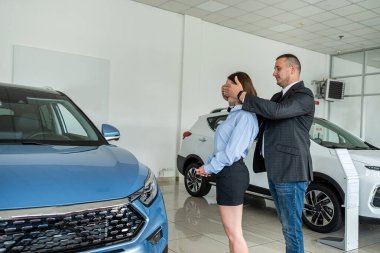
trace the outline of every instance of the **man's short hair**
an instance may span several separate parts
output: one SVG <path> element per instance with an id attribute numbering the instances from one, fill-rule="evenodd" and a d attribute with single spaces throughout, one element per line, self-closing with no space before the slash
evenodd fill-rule
<path id="1" fill-rule="evenodd" d="M 279 56 L 275 59 L 277 60 L 281 58 L 286 58 L 286 59 L 288 66 L 291 65 L 292 65 L 296 66 L 300 74 L 301 70 L 301 65 L 299 60 L 295 55 L 291 54 L 284 54 Z"/>

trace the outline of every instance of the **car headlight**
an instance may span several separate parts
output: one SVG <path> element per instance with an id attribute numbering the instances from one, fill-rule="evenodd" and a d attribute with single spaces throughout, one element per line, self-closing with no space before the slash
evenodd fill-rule
<path id="1" fill-rule="evenodd" d="M 149 206 L 153 201 L 157 195 L 158 191 L 157 181 L 156 180 L 154 175 L 150 170 L 144 184 L 143 192 L 140 198 L 140 200 L 145 206 Z"/>
<path id="2" fill-rule="evenodd" d="M 380 166 L 375 166 L 365 165 L 365 166 L 367 169 L 380 171 Z"/>

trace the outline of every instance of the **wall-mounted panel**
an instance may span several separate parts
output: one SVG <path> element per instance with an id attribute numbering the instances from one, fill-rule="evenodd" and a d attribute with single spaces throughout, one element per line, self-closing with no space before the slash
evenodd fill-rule
<path id="1" fill-rule="evenodd" d="M 14 47 L 13 62 L 13 83 L 39 87 L 47 86 L 63 92 L 72 98 L 77 105 L 89 116 L 98 127 L 103 123 L 107 122 L 108 116 L 108 103 L 110 68 L 110 63 L 107 59 L 102 59 L 86 56 L 43 49 L 15 45 Z"/>

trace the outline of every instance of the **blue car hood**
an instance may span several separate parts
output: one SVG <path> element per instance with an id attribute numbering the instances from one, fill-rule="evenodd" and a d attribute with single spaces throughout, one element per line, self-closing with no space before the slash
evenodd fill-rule
<path id="1" fill-rule="evenodd" d="M 140 164 L 131 153 L 115 146 L 83 147 L 39 145 L 0 145 L 0 210 L 64 205 L 102 201 L 126 197 L 143 187 L 148 171 L 146 167 Z"/>

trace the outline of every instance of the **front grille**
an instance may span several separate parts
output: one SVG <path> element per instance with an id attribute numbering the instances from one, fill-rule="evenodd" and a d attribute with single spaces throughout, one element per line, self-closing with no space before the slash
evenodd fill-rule
<path id="1" fill-rule="evenodd" d="M 377 188 L 375 195 L 373 199 L 372 203 L 374 207 L 380 207 L 380 188 Z"/>
<path id="2" fill-rule="evenodd" d="M 45 215 L 24 217 L 10 218 L 6 220 L 0 220 L 0 253 L 7 252 L 13 253 L 16 252 L 75 252 L 81 249 L 87 249 L 116 243 L 116 242 L 132 240 L 137 234 L 145 222 L 142 216 L 129 204 L 124 204 L 115 206 L 72 212 L 63 214 Z"/>

